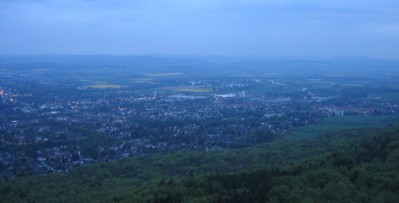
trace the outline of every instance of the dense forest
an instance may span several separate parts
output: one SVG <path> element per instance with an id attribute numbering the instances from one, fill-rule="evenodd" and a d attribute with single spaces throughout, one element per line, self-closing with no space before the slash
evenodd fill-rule
<path id="1" fill-rule="evenodd" d="M 2 180 L 0 187 L 0 202 L 149 202 L 153 203 L 170 202 L 397 202 L 399 195 L 399 126 L 382 129 L 371 128 L 341 131 L 299 141 L 278 140 L 253 147 L 212 152 L 201 152 L 171 153 L 167 155 L 128 159 L 79 167 L 68 174 L 22 177 L 15 180 Z"/>

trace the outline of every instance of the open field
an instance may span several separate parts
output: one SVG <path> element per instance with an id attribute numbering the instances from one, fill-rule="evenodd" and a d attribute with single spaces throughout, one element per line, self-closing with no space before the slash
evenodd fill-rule
<path id="1" fill-rule="evenodd" d="M 133 79 L 129 80 L 129 83 L 140 84 L 148 84 L 153 82 L 153 79 L 147 78 L 139 78 L 137 79 Z"/>
<path id="2" fill-rule="evenodd" d="M 391 101 L 398 101 L 399 99 L 399 93 L 384 93 L 381 95 L 384 100 Z"/>
<path id="3" fill-rule="evenodd" d="M 338 84 L 337 83 L 337 82 L 326 81 L 318 80 L 315 80 L 311 81 L 312 83 L 319 84 L 334 85 Z"/>
<path id="4" fill-rule="evenodd" d="M 185 74 L 183 73 L 178 72 L 174 73 L 160 73 L 146 74 L 146 76 L 152 77 L 156 77 L 171 76 L 177 76 Z"/>
<path id="5" fill-rule="evenodd" d="M 158 90 L 167 91 L 184 92 L 200 93 L 207 92 L 211 92 L 213 91 L 212 88 L 208 87 L 194 86 L 170 86 L 168 87 L 163 87 L 158 89 Z"/>
<path id="6" fill-rule="evenodd" d="M 343 86 L 352 87 L 364 87 L 365 85 L 366 84 L 352 83 L 346 83 L 342 84 Z"/>
<path id="7" fill-rule="evenodd" d="M 331 77 L 344 77 L 344 75 L 342 74 L 328 74 L 324 76 Z"/>
<path id="8" fill-rule="evenodd" d="M 38 72 L 47 72 L 51 70 L 47 68 L 37 68 L 39 69 L 34 69 L 31 71 Z"/>
<path id="9" fill-rule="evenodd" d="M 281 73 L 275 72 L 266 72 L 264 73 L 263 74 L 263 75 L 268 76 L 281 76 L 286 75 L 286 73 L 282 73 L 281 71 Z"/>
<path id="10" fill-rule="evenodd" d="M 288 139 L 299 140 L 317 136 L 322 134 L 335 132 L 338 131 L 348 129 L 367 127 L 384 127 L 391 124 L 399 124 L 399 115 L 393 115 L 391 116 L 349 116 L 328 118 L 321 122 L 317 124 L 312 124 L 295 128 L 287 132 L 284 138 Z"/>
<path id="11" fill-rule="evenodd" d="M 118 89 L 123 87 L 125 87 L 121 85 L 107 84 L 97 84 L 95 85 L 91 85 L 87 86 L 88 88 L 101 89 L 105 89 L 109 88 L 114 89 Z"/>
<path id="12" fill-rule="evenodd" d="M 256 75 L 244 73 L 235 73 L 228 76 L 230 77 L 234 77 L 241 78 L 239 77 L 245 78 L 249 78 L 258 77 Z"/>

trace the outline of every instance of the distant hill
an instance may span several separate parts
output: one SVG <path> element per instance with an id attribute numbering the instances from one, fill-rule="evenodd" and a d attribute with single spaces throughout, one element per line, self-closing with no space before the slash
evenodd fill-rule
<path id="1" fill-rule="evenodd" d="M 69 174 L 25 177 L 15 180 L 2 181 L 0 185 L 0 202 L 266 202 L 396 202 L 399 197 L 399 141 L 399 126 L 385 129 L 365 129 L 347 130 L 298 141 L 281 140 L 248 148 L 227 150 L 216 152 L 196 152 L 178 153 L 142 158 L 134 158 L 108 163 L 100 163 L 80 167 Z"/>
<path id="2" fill-rule="evenodd" d="M 335 70 L 358 71 L 360 70 L 370 72 L 381 72 L 381 70 L 390 70 L 398 72 L 399 66 L 399 61 L 374 59 L 365 57 L 335 57 L 322 59 L 314 58 L 272 58 L 252 57 L 254 58 L 238 57 L 208 56 L 174 56 L 152 55 L 127 55 L 123 56 L 105 55 L 58 55 L 49 54 L 45 55 L 0 55 L 0 67 L 35 68 L 42 68 L 44 65 L 46 68 L 67 69 L 96 68 L 102 67 L 121 68 L 134 68 L 140 70 L 147 70 L 157 71 L 161 70 L 176 71 L 190 71 L 194 70 L 199 71 L 244 71 L 257 73 L 261 70 L 276 71 L 311 72 L 319 72 Z"/>
<path id="3" fill-rule="evenodd" d="M 170 69 L 188 67 L 197 67 L 207 65 L 207 62 L 199 58 L 183 57 L 179 58 L 173 57 L 151 56 L 124 56 L 102 55 L 25 55 L 27 56 L 19 55 L 2 55 L 0 58 L 0 65 L 5 67 L 12 66 L 17 66 L 20 68 L 36 68 L 45 66 L 46 68 L 65 69 L 96 68 L 110 67 L 111 68 L 131 68 L 149 70 L 165 69 L 166 68 Z"/>

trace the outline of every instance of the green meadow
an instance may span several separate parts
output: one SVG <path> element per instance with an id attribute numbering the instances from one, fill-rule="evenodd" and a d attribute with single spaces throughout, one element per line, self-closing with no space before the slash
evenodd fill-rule
<path id="1" fill-rule="evenodd" d="M 399 115 L 393 115 L 391 116 L 352 116 L 336 117 L 328 118 L 324 120 L 319 123 L 307 125 L 295 128 L 287 132 L 285 136 L 286 139 L 290 139 L 299 140 L 317 136 L 323 134 L 337 132 L 341 130 L 360 128 L 367 127 L 384 127 L 391 124 L 399 124 Z"/>
<path id="2" fill-rule="evenodd" d="M 158 89 L 158 90 L 165 91 L 184 92 L 197 93 L 211 92 L 213 91 L 212 88 L 207 87 L 195 86 L 171 86 L 167 87 L 163 87 Z"/>
<path id="3" fill-rule="evenodd" d="M 94 84 L 96 85 L 91 85 L 87 86 L 88 88 L 101 89 L 118 89 L 123 87 L 125 87 L 121 85 L 107 84 Z"/>
<path id="4" fill-rule="evenodd" d="M 153 77 L 158 77 L 173 76 L 177 76 L 182 75 L 185 73 L 177 72 L 175 73 L 158 73 L 146 74 L 146 76 Z"/>

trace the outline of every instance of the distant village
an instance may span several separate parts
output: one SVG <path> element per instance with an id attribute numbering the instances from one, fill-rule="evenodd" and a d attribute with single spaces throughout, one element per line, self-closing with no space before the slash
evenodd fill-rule
<path id="1" fill-rule="evenodd" d="M 359 98 L 344 98 L 338 91 L 322 94 L 307 87 L 298 87 L 295 91 L 267 93 L 258 90 L 261 82 L 276 86 L 284 86 L 284 83 L 273 80 L 241 80 L 237 81 L 218 79 L 213 81 L 209 79 L 205 82 L 200 80 L 180 79 L 174 86 L 187 86 L 184 90 L 176 91 L 161 87 L 165 84 L 159 83 L 146 92 L 127 93 L 116 89 L 97 89 L 86 86 L 79 82 L 35 81 L 22 76 L 0 82 L 0 113 L 1 117 L 0 130 L 0 178 L 9 179 L 24 175 L 69 172 L 79 165 L 96 162 L 117 160 L 123 158 L 148 156 L 190 150 L 211 151 L 242 147 L 271 141 L 293 128 L 317 122 L 329 117 L 352 115 L 390 115 L 399 113 L 399 101 L 388 101 L 372 94 Z M 197 88 L 212 88 L 212 91 L 191 91 Z"/>

